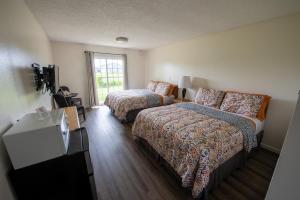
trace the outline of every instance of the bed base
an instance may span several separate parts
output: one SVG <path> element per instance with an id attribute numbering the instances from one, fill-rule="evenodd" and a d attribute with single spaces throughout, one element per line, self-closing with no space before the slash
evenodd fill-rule
<path id="1" fill-rule="evenodd" d="M 128 112 L 126 116 L 126 120 L 124 120 L 124 122 L 122 120 L 122 124 L 123 123 L 129 123 L 134 122 L 134 121 L 137 116 L 139 112 L 147 108 L 142 108 L 144 109 L 136 109 Z"/>
<path id="2" fill-rule="evenodd" d="M 121 123 L 130 123 L 134 122 L 134 121 L 137 116 L 139 112 L 145 109 L 148 109 L 146 108 L 141 108 L 143 109 L 138 109 L 132 110 L 127 113 L 126 118 L 125 120 L 121 120 Z M 116 112 L 111 108 L 110 109 L 114 117 L 115 116 L 117 118 L 114 113 Z M 150 106 L 149 108 L 151 108 Z"/>
<path id="3" fill-rule="evenodd" d="M 130 123 L 134 122 L 135 119 L 139 112 L 147 108 L 142 108 L 144 109 L 136 109 L 128 112 L 126 116 L 126 119 L 125 120 L 121 120 L 121 123 Z M 110 107 L 111 113 L 112 111 L 113 116 L 117 118 L 114 113 L 116 112 L 111 108 Z"/>
<path id="4" fill-rule="evenodd" d="M 209 192 L 210 191 L 219 186 L 223 180 L 230 176 L 231 173 L 236 169 L 244 167 L 245 164 L 247 160 L 248 159 L 253 156 L 255 151 L 256 151 L 260 148 L 260 144 L 262 140 L 263 136 L 263 131 L 261 131 L 261 132 L 257 134 L 257 138 L 258 146 L 255 148 L 249 153 L 243 150 L 234 155 L 233 157 L 226 161 L 222 164 L 210 174 L 210 179 L 208 184 L 196 199 L 199 200 L 206 200 Z M 168 173 L 172 174 L 180 185 L 181 185 L 181 179 L 180 177 L 167 161 L 162 158 L 157 152 L 145 139 L 141 138 L 137 137 L 139 138 L 136 138 L 136 142 L 146 150 L 148 154 L 150 154 L 154 159 L 158 161 L 160 165 L 164 167 L 167 171 Z M 185 188 L 183 189 L 191 192 L 192 188 Z"/>

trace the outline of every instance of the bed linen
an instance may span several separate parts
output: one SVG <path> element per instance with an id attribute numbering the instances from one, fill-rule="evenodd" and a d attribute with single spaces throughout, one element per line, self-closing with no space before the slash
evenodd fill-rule
<path id="1" fill-rule="evenodd" d="M 199 195 L 209 182 L 209 176 L 216 168 L 239 152 L 244 149 L 249 152 L 253 148 L 257 146 L 255 131 L 255 124 L 249 119 L 235 114 L 224 112 L 220 112 L 219 110 L 193 103 L 181 103 L 161 107 L 147 109 L 140 112 L 137 117 L 133 126 L 132 132 L 135 137 L 144 139 L 165 159 L 181 178 L 182 186 L 192 188 L 192 193 L 195 198 Z"/>
<path id="2" fill-rule="evenodd" d="M 255 128 L 255 132 L 254 132 L 256 135 L 261 132 L 264 131 L 265 120 L 258 119 L 257 117 L 253 118 L 255 117 L 251 117 L 245 116 L 241 114 L 233 113 L 225 111 L 223 111 L 217 108 L 211 107 L 213 109 L 218 110 L 218 112 L 224 112 L 232 114 L 238 115 L 245 118 L 249 119 L 253 124 L 253 125 Z"/>
<path id="3" fill-rule="evenodd" d="M 264 131 L 265 120 L 261 120 L 257 118 L 249 117 L 240 115 L 241 116 L 249 119 L 250 120 L 251 120 L 255 127 L 255 133 L 256 135 L 261 132 Z M 236 114 L 238 115 L 240 114 Z"/>
<path id="4" fill-rule="evenodd" d="M 106 105 L 113 110 L 116 117 L 120 120 L 126 120 L 126 116 L 129 111 L 153 107 L 172 103 L 175 98 L 174 96 L 172 97 L 173 96 L 168 97 L 160 95 L 154 92 L 147 89 L 129 89 L 131 90 L 127 90 L 112 92 L 110 92 L 107 96 L 104 103 Z"/>

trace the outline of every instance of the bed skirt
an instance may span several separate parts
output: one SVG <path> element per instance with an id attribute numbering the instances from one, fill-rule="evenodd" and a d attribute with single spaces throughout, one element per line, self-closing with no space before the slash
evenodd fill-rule
<path id="1" fill-rule="evenodd" d="M 128 112 L 126 116 L 126 121 L 125 119 L 124 123 L 129 123 L 134 122 L 135 119 L 140 111 L 144 110 L 145 108 L 141 109 L 136 109 Z"/>
<path id="2" fill-rule="evenodd" d="M 207 185 L 196 199 L 201 200 L 206 200 L 208 195 L 208 192 L 215 188 L 219 186 L 222 181 L 223 180 L 227 178 L 233 171 L 244 166 L 246 161 L 249 157 L 253 156 L 253 154 L 260 146 L 263 136 L 263 131 L 259 133 L 258 132 L 257 137 L 258 147 L 254 149 L 249 153 L 243 150 L 234 155 L 233 157 L 226 161 L 222 164 L 210 174 L 210 177 L 208 185 Z M 137 137 L 136 142 L 141 146 L 150 154 L 170 173 L 175 177 L 179 184 L 181 184 L 181 179 L 180 177 L 167 161 L 164 160 L 157 152 L 147 141 L 142 138 L 138 138 Z M 192 188 L 186 188 L 186 190 L 192 190 Z"/>
<path id="3" fill-rule="evenodd" d="M 136 117 L 139 113 L 140 112 L 145 109 L 147 108 L 143 108 L 141 109 L 137 109 L 129 111 L 126 115 L 126 119 L 122 120 L 121 119 L 121 123 L 130 123 L 134 122 L 134 121 Z M 113 116 L 117 118 L 115 115 L 115 111 L 111 108 L 109 108 L 113 115 Z"/>
<path id="4" fill-rule="evenodd" d="M 141 109 L 137 109 L 129 111 L 126 115 L 126 119 L 121 121 L 121 123 L 130 123 L 134 122 L 134 121 L 137 116 L 139 112 L 145 109 L 146 109 L 148 108 L 143 108 Z M 115 112 L 111 107 L 110 109 L 111 111 L 114 116 L 116 115 L 114 114 Z"/>

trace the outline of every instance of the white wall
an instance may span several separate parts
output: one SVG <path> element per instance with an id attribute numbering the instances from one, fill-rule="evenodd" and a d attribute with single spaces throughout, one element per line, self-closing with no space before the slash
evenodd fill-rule
<path id="1" fill-rule="evenodd" d="M 206 36 L 147 51 L 146 54 L 146 82 L 152 79 L 170 81 L 176 83 L 181 75 L 189 75 L 200 78 L 197 85 L 198 86 L 227 90 L 236 90 L 241 91 L 267 94 L 273 97 L 269 107 L 268 116 L 265 126 L 265 135 L 262 143 L 278 151 L 281 148 L 291 114 L 295 107 L 297 96 L 297 92 L 300 85 L 300 14 L 297 14 L 276 19 L 224 32 L 213 34 Z"/>
<path id="2" fill-rule="evenodd" d="M 299 158 L 300 150 L 299 146 L 300 136 L 299 132 L 300 128 L 300 99 L 299 97 L 298 102 L 285 139 L 277 164 L 266 196 L 266 200 L 280 200 L 285 199 L 289 200 L 289 199 L 293 200 L 300 199 L 299 186 L 300 175 L 299 171 L 300 167 L 300 156 Z"/>
<path id="3" fill-rule="evenodd" d="M 108 47 L 101 46 L 95 45 L 88 45 L 75 43 L 61 42 L 52 42 L 52 47 L 54 60 L 55 64 L 59 65 L 60 69 L 60 85 L 65 85 L 69 86 L 72 91 L 77 92 L 83 99 L 83 104 L 87 107 L 88 97 L 88 88 L 87 75 L 86 62 L 85 58 L 84 51 L 91 51 L 104 53 L 127 54 L 128 85 L 129 89 L 136 88 L 144 88 L 144 55 L 143 51 L 127 49 Z"/>
<path id="4" fill-rule="evenodd" d="M 50 43 L 46 35 L 25 4 L 22 0 L 0 0 L 0 22 L 1 26 L 0 31 L 0 135 L 2 135 L 3 131 L 18 119 L 28 112 L 32 112 L 36 108 L 40 106 L 51 107 L 49 94 L 42 95 L 36 92 L 33 81 L 33 72 L 30 65 L 34 62 L 37 62 L 46 65 L 52 63 L 52 56 Z M 6 174 L 9 164 L 2 140 L 0 139 L 0 199 L 7 200 L 13 199 L 13 195 L 10 189 L 6 176 Z"/>

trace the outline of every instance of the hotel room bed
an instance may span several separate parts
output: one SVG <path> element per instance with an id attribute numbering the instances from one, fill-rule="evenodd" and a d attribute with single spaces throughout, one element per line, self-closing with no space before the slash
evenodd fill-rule
<path id="1" fill-rule="evenodd" d="M 257 119 L 230 112 L 225 111 L 215 108 L 202 105 L 195 103 L 180 103 L 161 107 L 146 109 L 140 112 L 137 117 L 133 126 L 132 133 L 137 141 L 139 141 L 154 152 L 174 173 L 180 180 L 183 187 L 192 190 L 192 194 L 194 198 L 201 199 L 206 197 L 207 191 L 216 185 L 234 169 L 242 165 L 247 155 L 259 146 L 262 138 L 263 130 L 263 122 Z"/>
<path id="2" fill-rule="evenodd" d="M 174 85 L 167 83 L 160 82 L 161 85 L 167 87 L 162 89 L 165 90 L 161 92 L 157 90 L 157 88 L 138 89 L 134 89 L 112 92 L 108 94 L 104 103 L 106 105 L 111 109 L 113 113 L 120 121 L 125 122 L 132 122 L 140 111 L 146 108 L 156 107 L 159 106 L 172 104 L 175 98 L 177 98 L 178 91 L 178 87 Z"/>

